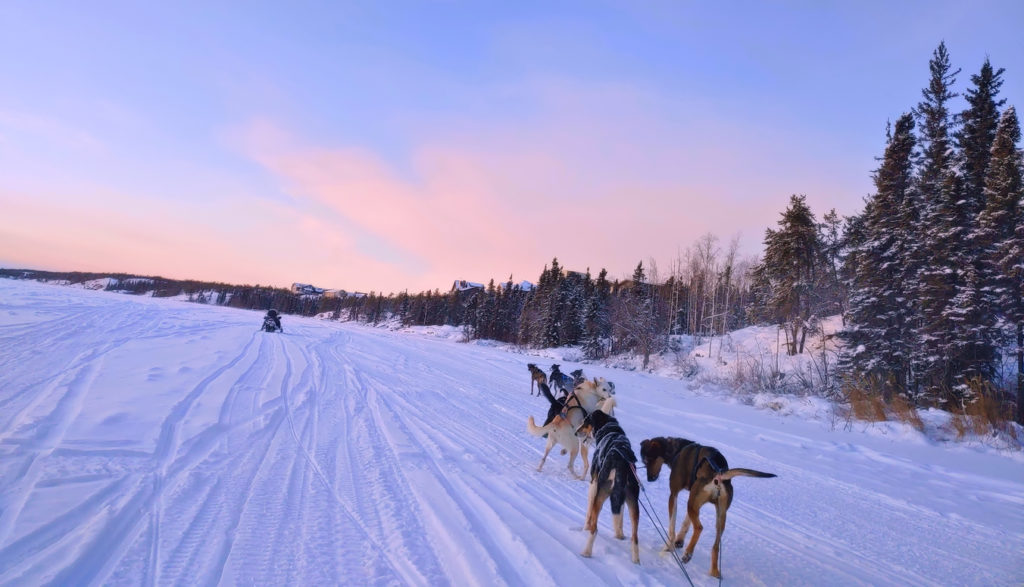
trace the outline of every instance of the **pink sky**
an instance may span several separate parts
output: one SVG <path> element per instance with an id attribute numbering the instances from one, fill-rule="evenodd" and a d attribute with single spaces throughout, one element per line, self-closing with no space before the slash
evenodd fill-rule
<path id="1" fill-rule="evenodd" d="M 0 103 L 0 267 L 122 272 L 285 287 L 294 281 L 358 291 L 448 289 L 453 279 L 534 281 L 553 256 L 572 270 L 607 268 L 612 279 L 628 277 L 638 261 L 653 259 L 665 273 L 678 253 L 709 232 L 725 244 L 738 234 L 743 254 L 757 255 L 765 228 L 774 225 L 792 193 L 804 194 L 819 217 L 833 206 L 842 214 L 858 213 L 884 140 L 885 121 L 914 106 L 927 77 L 927 60 L 940 39 L 945 38 L 964 83 L 986 55 L 1008 71 L 1004 93 L 1012 104 L 1019 95 L 1017 37 L 975 32 L 975 14 L 954 3 L 938 3 L 926 19 L 909 7 L 773 9 L 752 2 L 733 15 L 707 6 L 638 9 L 498 9 L 474 12 L 410 6 L 402 13 L 352 6 L 290 11 L 200 11 L 153 6 L 108 15 L 74 6 L 14 5 L 0 9 L 5 21 L 19 24 L 0 40 L 0 51 L 21 57 L 0 63 L 6 89 Z"/>

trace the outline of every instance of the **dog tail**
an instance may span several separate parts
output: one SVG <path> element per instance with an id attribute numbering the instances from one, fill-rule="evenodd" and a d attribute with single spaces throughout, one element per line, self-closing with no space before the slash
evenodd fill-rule
<path id="1" fill-rule="evenodd" d="M 547 384 L 538 382 L 538 386 L 543 394 L 553 406 L 557 406 L 560 408 L 562 407 L 562 403 L 557 400 L 552 394 L 548 385 Z"/>
<path id="2" fill-rule="evenodd" d="M 529 416 L 527 424 L 527 431 L 532 435 L 539 437 L 543 436 L 549 432 L 549 425 L 542 426 L 540 427 L 536 426 L 533 416 Z"/>
<path id="3" fill-rule="evenodd" d="M 745 476 L 761 478 L 769 478 L 776 477 L 776 474 L 762 472 L 750 469 L 742 468 L 732 468 L 718 475 L 718 478 L 722 480 L 728 480 L 740 476 Z"/>

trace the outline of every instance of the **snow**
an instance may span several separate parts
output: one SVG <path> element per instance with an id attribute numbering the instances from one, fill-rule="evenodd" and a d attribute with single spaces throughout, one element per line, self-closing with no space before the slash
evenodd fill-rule
<path id="1" fill-rule="evenodd" d="M 541 472 L 535 471 L 545 442 L 526 433 L 526 418 L 547 413 L 542 399 L 530 396 L 527 363 L 538 359 L 501 346 L 463 343 L 457 328 L 417 334 L 285 315 L 285 334 L 258 333 L 261 312 L 0 279 L 0 584 L 163 584 L 664 585 L 684 583 L 680 570 L 661 548 L 652 520 L 641 516 L 639 567 L 630 562 L 628 542 L 612 538 L 610 508 L 603 509 L 593 559 L 581 558 L 586 483 L 570 478 L 562 455 L 552 455 Z M 749 406 L 709 378 L 680 379 L 560 360 L 564 372 L 577 368 L 616 382 L 618 416 L 634 447 L 653 435 L 681 436 L 720 448 L 732 465 L 777 473 L 778 479 L 737 479 L 720 559 L 726 584 L 807 585 L 872 584 L 1010 585 L 1024 580 L 1024 457 L 983 444 L 937 442 L 895 423 L 831 425 L 819 398 L 757 395 Z M 714 532 L 710 506 L 701 513 L 706 528 L 687 570 L 696 585 L 718 585 L 707 573 Z M 666 520 L 667 478 L 643 485 L 659 519 Z"/>

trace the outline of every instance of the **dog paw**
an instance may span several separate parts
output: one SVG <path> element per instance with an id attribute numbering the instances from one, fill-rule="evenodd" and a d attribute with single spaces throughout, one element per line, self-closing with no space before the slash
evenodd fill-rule
<path id="1" fill-rule="evenodd" d="M 721 579 L 721 574 L 719 570 L 715 569 L 714 569 L 708 574 L 711 576 L 716 578 Z"/>
<path id="2" fill-rule="evenodd" d="M 687 552 L 686 554 L 685 552 L 681 559 L 683 563 L 687 563 L 691 560 L 693 553 L 691 552 Z"/>
<path id="3" fill-rule="evenodd" d="M 685 538 L 676 540 L 674 544 L 675 548 L 681 548 L 684 546 Z"/>

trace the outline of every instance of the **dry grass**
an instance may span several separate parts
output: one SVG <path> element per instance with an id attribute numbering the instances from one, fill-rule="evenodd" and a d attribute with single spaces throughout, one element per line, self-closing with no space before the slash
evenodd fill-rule
<path id="1" fill-rule="evenodd" d="M 892 413 L 898 420 L 911 426 L 919 431 L 924 431 L 924 423 L 920 416 L 918 411 L 914 405 L 902 395 L 896 395 L 889 404 Z"/>
<path id="2" fill-rule="evenodd" d="M 957 439 L 962 439 L 966 434 L 971 433 L 976 436 L 982 436 L 997 433 L 1003 433 L 1018 441 L 1016 429 L 1012 424 L 1013 420 L 1013 404 L 1004 399 L 1004 394 L 995 386 L 991 382 L 977 379 L 966 382 L 972 399 L 959 410 L 954 411 L 951 423 L 957 434 Z"/>
<path id="3" fill-rule="evenodd" d="M 858 420 L 873 422 L 879 422 L 887 420 L 886 406 L 880 394 L 871 392 L 871 390 L 859 385 L 847 387 L 845 395 L 853 417 Z"/>

